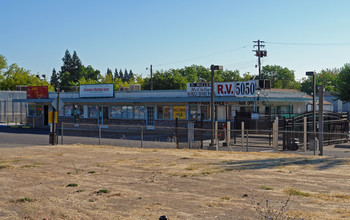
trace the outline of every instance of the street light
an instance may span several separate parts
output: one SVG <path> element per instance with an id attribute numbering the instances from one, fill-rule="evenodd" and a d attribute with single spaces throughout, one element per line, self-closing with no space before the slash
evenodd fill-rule
<path id="1" fill-rule="evenodd" d="M 314 156 L 316 153 L 316 98 L 315 100 L 316 94 L 316 80 L 315 75 L 316 77 L 316 72 L 314 71 L 310 71 L 306 72 L 307 77 L 308 76 L 312 76 L 313 78 L 313 125 L 314 141 Z"/>
<path id="2" fill-rule="evenodd" d="M 215 117 L 214 111 L 215 107 L 214 102 L 214 71 L 217 70 L 223 70 L 223 66 L 219 65 L 211 65 L 210 70 L 211 68 L 211 113 L 212 131 L 211 141 L 210 145 L 213 146 L 214 146 L 215 128 L 215 121 L 214 117 Z"/>

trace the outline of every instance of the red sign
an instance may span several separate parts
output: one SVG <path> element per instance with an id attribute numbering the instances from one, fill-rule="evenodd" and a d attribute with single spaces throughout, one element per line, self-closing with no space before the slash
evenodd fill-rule
<path id="1" fill-rule="evenodd" d="M 48 86 L 28 86 L 27 89 L 27 99 L 47 99 L 48 97 Z"/>

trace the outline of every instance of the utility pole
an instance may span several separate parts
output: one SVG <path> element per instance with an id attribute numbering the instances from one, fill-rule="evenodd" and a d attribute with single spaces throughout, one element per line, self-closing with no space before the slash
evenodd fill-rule
<path id="1" fill-rule="evenodd" d="M 267 56 L 267 52 L 266 50 L 262 50 L 260 49 L 265 47 L 266 46 L 262 43 L 266 43 L 263 41 L 257 40 L 259 41 L 252 41 L 257 45 L 254 45 L 254 48 L 257 47 L 257 50 L 253 50 L 254 53 L 255 51 L 255 56 L 259 57 L 258 58 L 259 75 L 259 79 L 261 79 L 261 57 L 265 57 Z"/>
<path id="2" fill-rule="evenodd" d="M 150 65 L 150 70 L 151 84 L 151 90 L 153 90 L 153 83 L 152 70 L 152 65 Z"/>

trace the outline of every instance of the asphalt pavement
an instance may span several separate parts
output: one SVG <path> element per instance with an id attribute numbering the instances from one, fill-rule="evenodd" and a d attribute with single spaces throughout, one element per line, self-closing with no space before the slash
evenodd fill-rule
<path id="1" fill-rule="evenodd" d="M 6 148 L 23 147 L 43 145 L 49 145 L 49 128 L 27 128 L 20 126 L 12 126 L 0 125 L 0 148 Z M 131 147 L 158 148 L 175 148 L 175 143 L 173 142 L 160 141 L 138 140 L 133 138 L 129 139 L 125 138 L 98 138 L 98 133 L 87 136 L 65 135 L 64 137 L 63 144 L 87 144 L 98 145 L 100 144 L 105 145 L 109 145 Z M 344 143 L 340 144 L 324 146 L 324 156 L 339 157 L 350 157 L 350 143 Z M 223 146 L 220 143 L 218 150 L 223 151 L 240 151 L 242 152 L 247 151 L 247 147 L 242 147 L 237 145 L 228 147 Z M 264 147 L 248 146 L 248 151 L 251 152 L 273 152 L 272 149 L 267 146 Z M 305 151 L 300 150 L 296 151 L 278 151 L 285 153 L 293 153 L 301 155 L 319 155 L 319 151 Z M 180 143 L 180 148 L 188 148 L 186 143 Z M 204 140 L 204 146 L 209 145 L 210 140 Z M 61 144 L 62 140 L 60 136 L 58 138 L 58 143 Z M 198 148 L 198 145 L 194 148 Z M 207 147 L 203 148 L 207 150 Z"/>

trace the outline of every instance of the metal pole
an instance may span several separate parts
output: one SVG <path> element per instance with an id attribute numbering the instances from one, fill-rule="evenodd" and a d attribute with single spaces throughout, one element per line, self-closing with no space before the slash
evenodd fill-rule
<path id="1" fill-rule="evenodd" d="M 63 145 L 63 134 L 64 128 L 63 130 L 64 126 L 62 121 L 61 123 L 61 145 Z"/>
<path id="2" fill-rule="evenodd" d="M 211 142 L 211 146 L 214 146 L 214 142 L 215 130 L 214 131 L 215 123 L 215 117 L 214 119 L 215 115 L 214 111 L 215 106 L 214 101 L 214 65 L 211 65 L 211 117 L 212 131 Z"/>
<path id="3" fill-rule="evenodd" d="M 176 118 L 175 132 L 176 144 L 176 149 L 179 149 L 178 134 L 178 118 Z"/>
<path id="4" fill-rule="evenodd" d="M 303 149 L 305 153 L 307 149 L 307 117 L 304 117 L 304 146 Z"/>
<path id="5" fill-rule="evenodd" d="M 323 92 L 323 85 L 320 85 L 319 88 L 319 142 L 320 156 L 323 156 L 323 124 Z"/>
<path id="6" fill-rule="evenodd" d="M 315 71 L 313 74 L 313 128 L 314 144 L 314 155 L 316 155 L 316 146 L 317 148 L 316 143 L 316 84 Z"/>
<path id="7" fill-rule="evenodd" d="M 241 122 L 241 145 L 243 149 L 244 146 L 244 122 Z"/>
<path id="8" fill-rule="evenodd" d="M 217 142 L 219 142 L 218 135 L 218 123 L 216 120 L 215 125 L 215 141 L 216 149 L 218 152 L 218 147 L 219 143 Z"/>

